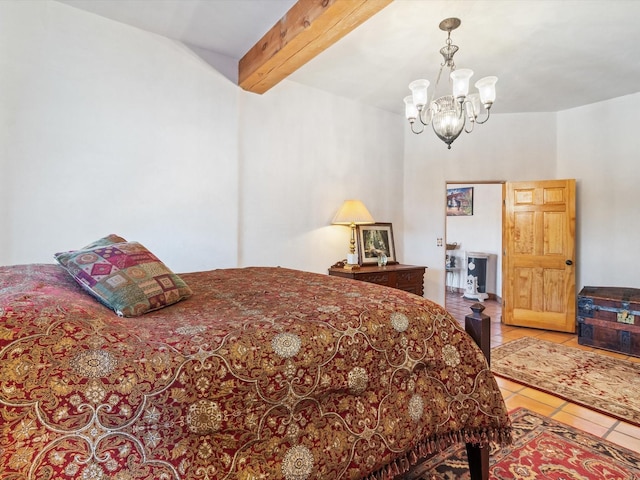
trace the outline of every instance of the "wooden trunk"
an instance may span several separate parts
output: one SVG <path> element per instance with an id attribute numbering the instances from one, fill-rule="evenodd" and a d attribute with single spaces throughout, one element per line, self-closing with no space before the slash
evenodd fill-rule
<path id="1" fill-rule="evenodd" d="M 580 344 L 640 357 L 640 289 L 616 287 L 599 287 L 587 286 L 582 289 L 578 296 L 578 343 Z"/>

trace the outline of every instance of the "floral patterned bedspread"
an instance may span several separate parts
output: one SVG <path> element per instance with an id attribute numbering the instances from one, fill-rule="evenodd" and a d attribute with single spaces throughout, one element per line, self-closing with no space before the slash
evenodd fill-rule
<path id="1" fill-rule="evenodd" d="M 443 308 L 427 300 L 402 291 L 351 280 L 281 268 L 254 267 L 181 274 L 195 295 L 177 304 L 136 318 L 120 318 L 80 289 L 62 268 L 56 265 L 0 266 L 0 469 L 3 479 L 282 479 L 286 480 L 388 478 L 407 469 L 418 457 L 453 442 L 509 442 L 510 426 L 503 400 L 481 351 Z"/>

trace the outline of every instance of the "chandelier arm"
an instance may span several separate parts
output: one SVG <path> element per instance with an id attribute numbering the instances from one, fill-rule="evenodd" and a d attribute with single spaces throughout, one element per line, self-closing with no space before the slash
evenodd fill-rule
<path id="1" fill-rule="evenodd" d="M 414 134 L 419 134 L 423 132 L 424 130 L 424 124 L 422 124 L 422 126 L 420 130 L 416 131 L 414 128 L 414 123 L 416 122 L 410 122 L 410 126 L 411 130 Z"/>
<path id="2" fill-rule="evenodd" d="M 471 133 L 473 130 L 476 122 L 477 114 L 474 107 L 473 102 L 468 100 L 464 100 L 461 106 L 462 109 L 465 109 L 466 115 L 466 119 L 464 129 L 466 133 Z M 468 126 L 470 123 L 470 129 Z"/>
<path id="3" fill-rule="evenodd" d="M 433 112 L 431 106 L 428 107 L 430 108 L 424 108 L 420 111 L 419 112 L 418 117 L 423 126 L 428 126 L 431 122 L 433 118 Z"/>
<path id="4" fill-rule="evenodd" d="M 490 107 L 486 109 L 486 116 L 484 120 L 480 121 L 481 120 L 476 120 L 476 123 L 481 124 L 483 124 L 487 122 L 490 116 Z"/>
<path id="5" fill-rule="evenodd" d="M 469 120 L 465 122 L 464 130 L 466 133 L 470 133 L 473 131 L 476 121 L 472 118 L 467 117 L 467 120 Z M 468 124 L 470 124 L 470 128 L 467 127 Z"/>
<path id="6" fill-rule="evenodd" d="M 463 118 L 464 114 L 464 98 L 462 101 L 458 100 L 457 99 L 457 103 L 459 110 L 458 119 L 459 119 Z"/>

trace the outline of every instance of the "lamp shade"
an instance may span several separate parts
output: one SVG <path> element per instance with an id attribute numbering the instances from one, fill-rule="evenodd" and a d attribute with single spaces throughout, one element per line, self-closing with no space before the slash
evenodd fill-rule
<path id="1" fill-rule="evenodd" d="M 412 92 L 413 103 L 419 111 L 426 105 L 428 97 L 428 88 L 431 83 L 427 80 L 423 79 L 419 79 L 414 81 L 409 84 L 409 87 Z"/>
<path id="2" fill-rule="evenodd" d="M 450 77 L 453 82 L 453 95 L 456 99 L 459 97 L 466 97 L 468 93 L 469 89 L 469 85 L 470 79 L 474 72 L 469 69 L 460 69 L 451 72 Z"/>
<path id="3" fill-rule="evenodd" d="M 373 224 L 375 221 L 372 216 L 363 203 L 359 200 L 346 200 L 333 218 L 332 224 L 346 225 L 359 224 Z"/>
<path id="4" fill-rule="evenodd" d="M 416 119 L 419 113 L 418 110 L 413 101 L 413 96 L 407 96 L 404 98 L 405 108 L 405 115 L 407 119 L 411 121 Z"/>
<path id="5" fill-rule="evenodd" d="M 479 92 L 481 101 L 485 105 L 492 105 L 496 98 L 496 94 L 495 85 L 498 79 L 497 77 L 493 76 L 489 76 L 483 78 L 478 81 L 475 85 Z"/>

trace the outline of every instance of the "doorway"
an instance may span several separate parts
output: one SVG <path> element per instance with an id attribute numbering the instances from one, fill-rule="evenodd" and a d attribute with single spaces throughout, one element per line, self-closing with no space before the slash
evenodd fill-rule
<path id="1" fill-rule="evenodd" d="M 504 181 L 486 181 L 462 182 L 446 181 L 446 189 L 449 194 L 447 201 L 448 205 L 445 226 L 445 243 L 446 247 L 445 266 L 445 308 L 448 308 L 447 298 L 464 297 L 469 296 L 469 305 L 479 300 L 482 295 L 473 295 L 474 284 L 468 285 L 467 265 L 470 253 L 484 259 L 486 254 L 486 261 L 482 288 L 477 288 L 477 279 L 470 280 L 476 284 L 475 292 L 483 289 L 490 299 L 501 301 L 502 293 L 502 213 Z M 464 202 L 471 198 L 471 205 L 458 209 L 460 202 Z M 460 191 L 462 196 L 455 198 Z M 455 304 L 459 304 L 458 298 Z"/>

